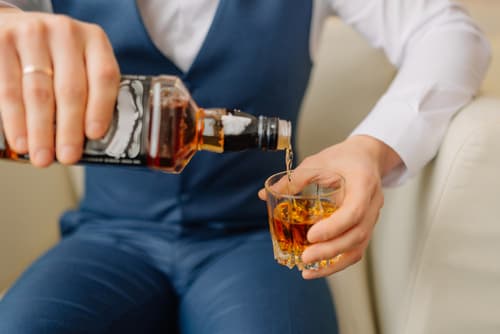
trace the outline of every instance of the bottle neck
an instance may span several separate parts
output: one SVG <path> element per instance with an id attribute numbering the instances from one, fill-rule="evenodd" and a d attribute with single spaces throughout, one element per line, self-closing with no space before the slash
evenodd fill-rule
<path id="1" fill-rule="evenodd" d="M 198 117 L 199 127 L 201 130 L 200 134 L 199 149 L 220 153 L 227 151 L 241 151 L 247 149 L 255 148 L 265 150 L 283 150 L 291 147 L 291 122 L 272 117 L 261 116 L 257 117 L 237 110 L 225 109 L 200 109 Z"/>

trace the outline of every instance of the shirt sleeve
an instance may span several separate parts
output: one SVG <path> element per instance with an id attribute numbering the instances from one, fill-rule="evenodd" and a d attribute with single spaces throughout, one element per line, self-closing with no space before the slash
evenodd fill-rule
<path id="1" fill-rule="evenodd" d="M 52 12 L 52 6 L 50 0 L 0 0 L 0 7 L 13 7 L 21 9 L 25 11 L 33 11 Z"/>
<path id="2" fill-rule="evenodd" d="M 452 117 L 458 110 L 471 100 L 479 88 L 487 70 L 490 60 L 490 47 L 480 29 L 474 24 L 464 8 L 448 0 L 328 0 L 334 11 L 341 19 L 365 36 L 374 47 L 383 49 L 388 58 L 398 69 L 398 74 L 387 91 L 368 115 L 350 135 L 369 135 L 382 141 L 394 149 L 402 159 L 403 165 L 389 173 L 383 180 L 384 186 L 394 186 L 402 183 L 408 178 L 419 172 L 436 154 Z"/>

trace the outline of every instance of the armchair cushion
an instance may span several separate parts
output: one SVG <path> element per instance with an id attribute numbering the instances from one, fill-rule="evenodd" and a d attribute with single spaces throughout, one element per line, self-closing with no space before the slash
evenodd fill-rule
<path id="1" fill-rule="evenodd" d="M 500 326 L 498 311 L 500 307 L 500 242 L 500 220 L 497 215 L 500 196 L 500 180 L 498 176 L 500 161 L 500 98 L 479 97 L 454 118 L 437 157 L 418 178 L 403 187 L 387 191 L 385 208 L 373 240 L 370 257 L 376 308 L 378 312 L 381 332 L 389 334 L 396 333 L 414 334 L 421 333 L 497 333 Z"/>

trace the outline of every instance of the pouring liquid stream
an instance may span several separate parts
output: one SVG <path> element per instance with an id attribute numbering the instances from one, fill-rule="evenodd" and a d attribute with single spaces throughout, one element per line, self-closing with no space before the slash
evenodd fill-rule
<path id="1" fill-rule="evenodd" d="M 290 185 L 292 181 L 292 170 L 293 160 L 294 156 L 292 147 L 291 145 L 285 149 L 285 162 L 287 175 L 288 179 L 287 188 L 287 194 L 290 195 L 295 195 L 291 192 L 290 188 Z M 292 197 L 290 205 L 292 205 L 289 207 L 293 207 L 297 205 L 295 198 Z"/>

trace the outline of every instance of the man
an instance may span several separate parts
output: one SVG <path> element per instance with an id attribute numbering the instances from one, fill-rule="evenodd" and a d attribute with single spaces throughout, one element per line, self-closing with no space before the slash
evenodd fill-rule
<path id="1" fill-rule="evenodd" d="M 0 9 L 0 109 L 6 137 L 13 150 L 29 153 L 34 166 L 47 167 L 55 158 L 68 165 L 79 160 L 85 136 L 96 140 L 104 135 L 109 125 L 119 86 L 119 73 L 178 75 L 186 83 L 196 101 L 203 107 L 223 106 L 295 121 L 308 80 L 322 24 L 329 15 L 337 15 L 367 37 L 375 47 L 381 47 L 400 71 L 389 90 L 349 138 L 304 160 L 297 168 L 320 167 L 340 171 L 346 179 L 346 198 L 341 209 L 309 230 L 308 238 L 313 244 L 303 253 L 305 263 L 343 255 L 335 265 L 316 271 L 306 270 L 300 276 L 273 263 L 264 207 L 255 196 L 265 178 L 283 167 L 283 155 L 248 152 L 219 156 L 198 153 L 181 175 L 166 175 L 151 171 L 96 167 L 86 168 L 86 192 L 79 208 L 66 214 L 61 221 L 63 241 L 29 268 L 0 303 L 0 333 L 130 332 L 235 333 L 334 333 L 336 328 L 333 308 L 324 279 L 309 280 L 327 276 L 358 261 L 366 248 L 383 201 L 382 184 L 397 185 L 418 171 L 435 154 L 452 114 L 472 98 L 486 71 L 490 55 L 485 40 L 461 8 L 447 0 L 382 0 L 376 1 L 350 0 L 291 1 L 287 0 L 97 1 L 60 0 L 56 1 L 3 1 L 19 7 Z M 22 11 L 18 9 L 52 12 L 68 16 Z"/>

